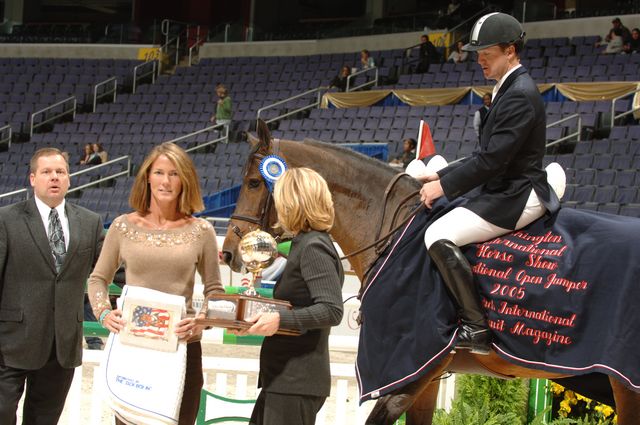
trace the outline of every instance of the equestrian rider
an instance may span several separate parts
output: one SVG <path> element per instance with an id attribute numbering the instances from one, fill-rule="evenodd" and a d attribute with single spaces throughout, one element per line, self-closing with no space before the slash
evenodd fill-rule
<path id="1" fill-rule="evenodd" d="M 477 53 L 477 62 L 482 68 L 485 78 L 498 81 L 493 90 L 492 105 L 481 121 L 479 150 L 465 160 L 448 166 L 438 171 L 417 176 L 423 183 L 421 199 L 428 208 L 443 195 L 452 200 L 476 188 L 480 189 L 468 195 L 468 202 L 451 210 L 433 223 L 425 232 L 425 243 L 431 258 L 441 273 L 448 291 L 458 308 L 460 320 L 457 347 L 479 354 L 488 354 L 490 349 L 490 333 L 479 295 L 475 289 L 471 267 L 459 248 L 466 244 L 485 241 L 523 227 L 544 215 L 547 211 L 554 213 L 559 207 L 558 197 L 551 186 L 561 188 L 564 184 L 564 174 L 561 169 L 549 174 L 549 184 L 543 164 L 546 135 L 546 117 L 544 104 L 536 85 L 519 61 L 519 54 L 523 47 L 525 34 L 519 22 L 511 16 L 503 13 L 491 13 L 481 17 L 474 25 L 469 43 L 462 49 Z"/>

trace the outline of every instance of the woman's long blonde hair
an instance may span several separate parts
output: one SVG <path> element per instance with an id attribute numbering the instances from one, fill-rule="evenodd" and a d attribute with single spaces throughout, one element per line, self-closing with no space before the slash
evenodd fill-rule
<path id="1" fill-rule="evenodd" d="M 304 168 L 292 168 L 285 171 L 275 184 L 273 195 L 279 222 L 285 229 L 295 234 L 312 230 L 327 231 L 332 228 L 335 216 L 332 197 L 327 184 L 323 177 L 313 170 Z"/>

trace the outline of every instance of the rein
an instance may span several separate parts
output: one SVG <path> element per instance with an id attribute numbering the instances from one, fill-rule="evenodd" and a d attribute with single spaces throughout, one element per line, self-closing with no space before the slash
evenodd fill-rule
<path id="1" fill-rule="evenodd" d="M 347 259 L 354 256 L 366 251 L 374 247 L 382 242 L 386 240 L 395 233 L 401 228 L 423 208 L 425 206 L 421 204 L 412 211 L 403 221 L 381 237 L 377 238 L 375 241 L 370 244 L 351 253 L 347 254 L 340 258 L 342 260 Z M 402 205 L 412 198 L 419 194 L 420 191 L 415 191 L 408 196 L 402 200 L 400 204 L 396 210 L 396 213 Z M 394 222 L 397 215 L 394 213 Z"/>

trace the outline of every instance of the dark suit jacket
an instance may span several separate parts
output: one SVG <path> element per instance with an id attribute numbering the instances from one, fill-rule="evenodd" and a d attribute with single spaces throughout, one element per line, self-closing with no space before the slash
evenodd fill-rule
<path id="1" fill-rule="evenodd" d="M 80 366 L 82 359 L 82 339 L 83 305 L 86 280 L 99 254 L 103 238 L 103 228 L 100 216 L 86 209 L 66 202 L 65 206 L 70 228 L 70 238 L 66 256 L 59 275 L 56 271 L 45 228 L 33 198 L 0 209 L 0 364 L 14 368 L 32 370 L 41 368 L 48 361 L 55 338 L 57 359 L 64 368 Z"/>
<path id="2" fill-rule="evenodd" d="M 508 229 L 514 229 L 526 203 L 532 187 L 549 211 L 556 211 L 560 203 L 548 184 L 546 173 L 543 166 L 546 138 L 546 117 L 544 104 L 536 85 L 524 68 L 520 67 L 510 74 L 500 88 L 488 112 L 483 119 L 479 151 L 466 160 L 451 165 L 438 172 L 446 197 L 451 200 L 460 196 L 479 186 L 479 193 L 471 196 L 469 202 L 464 206 L 494 225 Z"/>
<path id="3" fill-rule="evenodd" d="M 303 334 L 299 336 L 290 336 L 276 335 L 265 338 L 261 350 L 259 384 L 264 390 L 277 393 L 318 396 L 329 396 L 331 384 L 329 365 L 328 338 L 332 326 L 339 324 L 343 313 L 341 286 L 344 278 L 342 266 L 338 255 L 328 234 L 324 232 L 311 231 L 306 233 L 300 233 L 294 238 L 286 266 L 274 289 L 274 297 L 290 301 L 293 306 L 293 311 L 281 312 L 280 327 L 302 330 Z"/>

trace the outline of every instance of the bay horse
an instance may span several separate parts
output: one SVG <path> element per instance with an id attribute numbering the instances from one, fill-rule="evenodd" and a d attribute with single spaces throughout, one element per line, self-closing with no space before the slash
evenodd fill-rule
<path id="1" fill-rule="evenodd" d="M 270 193 L 259 171 L 261 158 L 274 154 L 284 158 L 289 167 L 307 167 L 315 170 L 325 178 L 332 194 L 335 208 L 335 223 L 330 233 L 345 253 L 351 253 L 376 242 L 378 222 L 382 228 L 390 229 L 395 221 L 389 211 L 400 211 L 396 220 L 401 220 L 410 214 L 410 210 L 399 205 L 422 187 L 415 179 L 406 177 L 397 179 L 398 171 L 379 161 L 339 146 L 308 140 L 301 142 L 285 140 L 272 140 L 267 125 L 260 121 L 258 128 L 258 138 L 248 135 L 252 149 L 244 169 L 243 181 L 236 207 L 229 224 L 223 247 L 223 259 L 235 272 L 242 269 L 238 248 L 240 236 L 258 228 L 272 232 L 276 219 Z M 392 424 L 406 411 L 408 425 L 430 425 L 435 408 L 440 376 L 445 372 L 472 373 L 504 378 L 539 378 L 556 379 L 569 376 L 531 369 L 510 363 L 492 351 L 487 357 L 459 350 L 451 353 L 420 379 L 378 399 L 367 420 L 367 424 Z M 608 377 L 615 402 L 619 425 L 639 424 L 640 394 L 629 389 L 614 377 Z M 354 271 L 363 283 L 367 268 L 376 260 L 376 254 L 372 248 L 348 259 Z M 393 190 L 386 189 L 393 180 Z"/>

